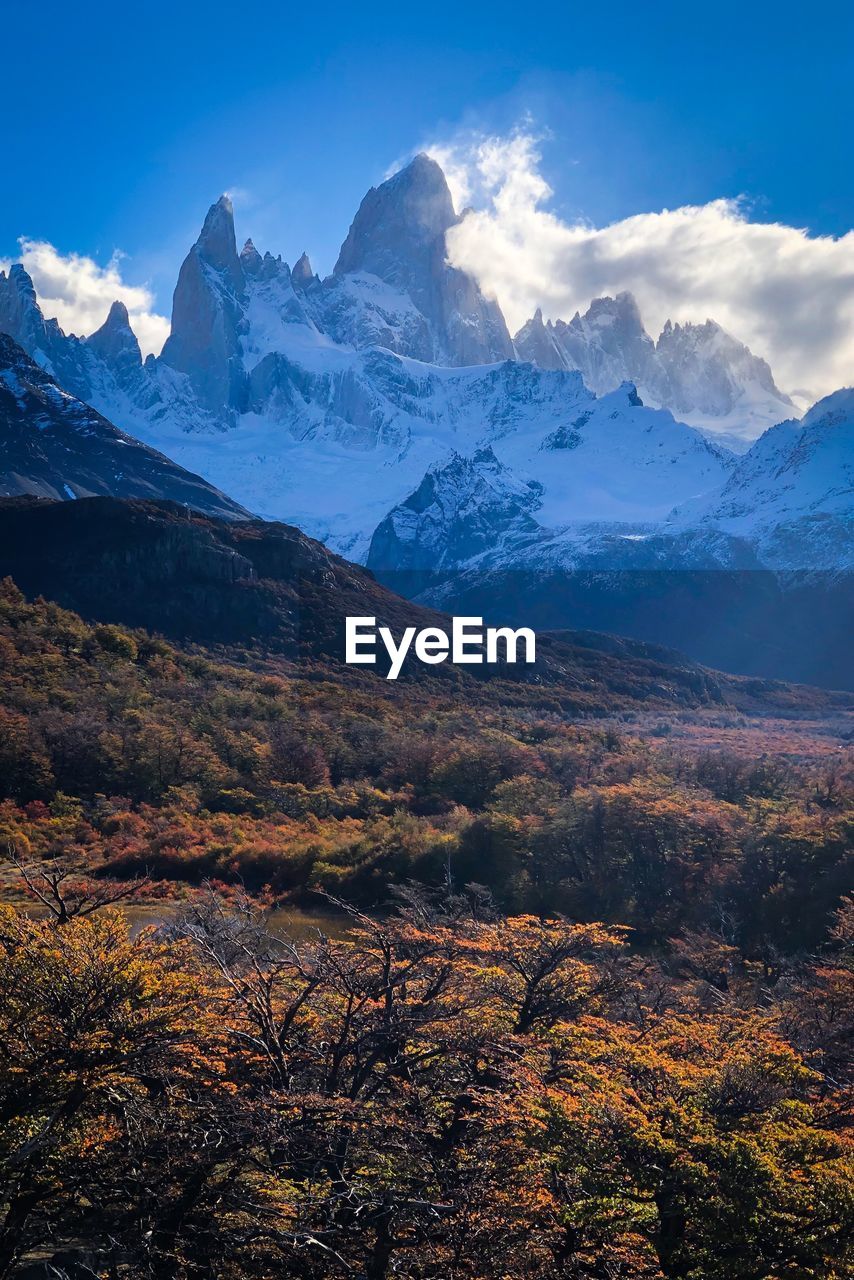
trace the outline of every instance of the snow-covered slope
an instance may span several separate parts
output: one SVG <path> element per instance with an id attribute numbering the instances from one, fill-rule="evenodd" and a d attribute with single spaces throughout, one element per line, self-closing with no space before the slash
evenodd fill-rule
<path id="1" fill-rule="evenodd" d="M 743 450 L 767 427 L 792 414 L 792 402 L 776 385 L 767 363 L 709 319 L 703 324 L 673 324 L 667 321 L 656 343 L 646 331 L 633 295 L 624 292 L 616 296 L 595 299 L 583 317 L 578 312 L 568 323 L 561 320 L 545 322 L 539 310 L 514 338 L 518 355 L 544 368 L 579 369 L 587 385 L 599 395 L 627 380 L 634 382 L 646 403 L 669 408 L 678 417 Z"/>
<path id="2" fill-rule="evenodd" d="M 249 514 L 204 480 L 118 430 L 97 412 L 65 391 L 7 335 L 0 333 L 0 494 L 7 496 L 27 495 L 65 500 L 96 496 L 166 498 L 209 514 L 229 519 L 244 518 Z"/>
<path id="3" fill-rule="evenodd" d="M 681 528 L 714 528 L 752 542 L 765 564 L 778 568 L 854 568 L 854 388 L 839 390 L 815 404 L 800 422 L 787 420 L 766 431 L 740 461 L 720 490 L 680 506 L 672 515 Z"/>
<path id="4" fill-rule="evenodd" d="M 376 526 L 417 488 L 430 470 L 489 448 L 518 485 L 541 485 L 539 520 L 551 526 L 578 519 L 659 520 L 674 506 L 722 484 L 733 459 L 664 411 L 650 409 L 627 387 L 597 401 L 578 373 L 516 361 L 498 305 L 484 298 L 473 279 L 445 264 L 443 236 L 456 217 L 445 179 L 434 161 L 418 156 L 406 169 L 364 197 L 331 278 L 319 281 L 304 254 L 292 273 L 280 257 L 259 253 L 250 240 L 238 254 L 231 204 L 225 196 L 210 208 L 200 234 L 181 268 L 173 305 L 172 331 L 160 359 L 142 362 L 124 310 L 115 306 L 102 329 L 85 342 L 46 326 L 24 273 L 17 269 L 15 289 L 6 281 L 7 316 L 20 341 L 33 336 L 44 363 L 63 368 L 73 390 L 141 439 L 230 492 L 241 504 L 266 517 L 289 519 L 351 558 L 365 559 Z"/>
<path id="5" fill-rule="evenodd" d="M 667 325 L 656 343 L 646 332 L 631 294 L 595 300 L 582 318 L 546 324 L 539 312 L 511 344 L 500 310 L 471 277 L 447 265 L 444 236 L 457 219 L 445 178 L 433 160 L 422 156 L 364 197 L 330 277 L 320 280 L 304 253 L 293 267 L 247 241 L 239 253 L 231 204 L 224 196 L 212 206 L 180 272 L 174 296 L 172 331 L 161 356 L 143 361 L 123 307 L 116 303 L 102 327 L 87 339 L 68 336 L 42 316 L 30 280 L 19 265 L 0 277 L 0 323 L 61 385 L 137 437 L 218 486 L 258 515 L 292 521 L 336 550 L 385 571 L 431 561 L 449 570 L 483 557 L 508 565 L 543 557 L 551 564 L 754 564 L 773 544 L 773 529 L 801 520 L 809 500 L 797 486 L 782 507 L 773 496 L 787 484 L 782 444 L 801 429 L 794 424 L 776 428 L 774 449 L 760 441 L 742 462 L 685 420 L 731 426 L 747 437 L 763 422 L 792 416 L 766 365 L 716 325 Z M 767 511 L 761 532 L 720 511 L 740 498 L 751 509 Z M 837 554 L 825 538 L 820 563 Z"/>

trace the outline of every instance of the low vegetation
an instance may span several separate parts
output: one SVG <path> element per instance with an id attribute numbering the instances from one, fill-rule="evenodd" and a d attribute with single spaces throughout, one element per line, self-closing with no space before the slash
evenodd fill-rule
<path id="1" fill-rule="evenodd" d="M 852 1266 L 851 1057 L 854 904 L 850 901 L 853 773 L 845 721 L 812 722 L 793 694 L 790 718 L 752 717 L 725 705 L 670 709 L 631 698 L 594 718 L 568 687 L 473 682 L 462 689 L 345 678 L 339 670 L 193 651 L 114 625 L 92 625 L 44 600 L 29 605 L 9 582 L 0 595 L 0 849 L 6 854 L 0 932 L 0 1277 L 120 1280 L 273 1280 L 279 1276 L 495 1280 L 843 1280 Z M 283 901 L 338 910 L 343 927 L 296 940 L 270 928 L 267 908 Z M 140 929 L 122 912 L 129 896 L 156 903 L 166 925 Z"/>

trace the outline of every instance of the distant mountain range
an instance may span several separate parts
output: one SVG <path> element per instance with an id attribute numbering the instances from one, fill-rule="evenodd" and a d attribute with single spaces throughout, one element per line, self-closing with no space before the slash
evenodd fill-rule
<path id="1" fill-rule="evenodd" d="M 645 330 L 635 298 L 628 292 L 594 300 L 583 317 L 577 312 L 570 322 L 544 322 L 540 310 L 515 336 L 516 355 L 543 368 L 580 370 L 586 385 L 597 394 L 605 394 L 623 381 L 633 381 L 645 403 L 670 409 L 674 414 L 741 453 L 760 431 L 792 415 L 794 406 L 790 398 L 778 389 L 768 364 L 709 319 L 703 324 L 666 323 L 656 343 Z"/>
<path id="2" fill-rule="evenodd" d="M 320 280 L 304 254 L 293 267 L 247 242 L 239 253 L 229 199 L 216 201 L 181 268 L 174 296 L 171 333 L 160 356 L 143 359 L 123 306 L 116 302 L 101 328 L 84 339 L 65 334 L 41 313 L 30 278 L 19 264 L 0 276 L 0 324 L 60 389 L 147 446 L 137 459 L 174 459 L 183 494 L 168 490 L 166 474 L 135 490 L 100 438 L 91 465 L 78 458 L 75 476 L 55 447 L 45 470 L 34 408 L 9 408 L 0 428 L 14 462 L 6 489 L 68 498 L 82 492 L 151 493 L 238 518 L 247 512 L 292 523 L 396 585 L 443 607 L 478 598 L 471 585 L 490 582 L 487 602 L 520 615 L 535 596 L 544 625 L 605 625 L 649 635 L 638 619 L 639 591 L 649 574 L 762 575 L 786 601 L 803 606 L 803 576 L 822 574 L 822 595 L 851 591 L 854 393 L 842 391 L 816 405 L 799 424 L 766 363 L 714 323 L 667 325 L 656 342 L 646 332 L 631 294 L 594 300 L 585 315 L 547 323 L 539 312 L 512 339 L 498 304 L 446 259 L 445 234 L 458 220 L 444 176 L 434 160 L 421 156 L 365 196 L 330 277 Z M 741 644 L 701 653 L 705 660 L 797 676 L 803 668 L 779 663 L 749 628 Z M 593 607 L 608 576 L 634 574 L 621 612 Z M 720 608 L 719 577 L 703 599 Z M 699 639 L 683 628 L 679 639 L 694 653 Z M 667 594 L 656 609 L 667 632 Z M 835 610 L 817 609 L 823 627 Z"/>

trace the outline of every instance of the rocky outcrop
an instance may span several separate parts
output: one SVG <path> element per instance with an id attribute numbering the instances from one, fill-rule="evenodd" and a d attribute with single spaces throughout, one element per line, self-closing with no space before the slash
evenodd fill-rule
<path id="1" fill-rule="evenodd" d="M 291 279 L 295 289 L 303 290 L 320 281 L 314 273 L 307 253 L 303 252 L 291 270 Z"/>
<path id="2" fill-rule="evenodd" d="M 32 279 L 21 264 L 12 264 L 8 276 L 0 271 L 0 332 L 8 335 L 67 390 L 83 399 L 89 400 L 94 384 L 102 373 L 113 384 L 111 375 L 85 343 L 73 335 L 65 335 L 55 319 L 46 319 L 38 303 Z"/>
<path id="3" fill-rule="evenodd" d="M 398 571 L 439 571 L 448 567 L 457 568 L 488 550 L 494 551 L 508 534 L 518 541 L 536 535 L 540 529 L 532 515 L 542 501 L 543 487 L 536 481 L 521 482 L 499 462 L 491 448 L 486 447 L 465 458 L 454 452 L 448 461 L 429 470 L 415 491 L 384 519 L 373 534 L 367 560 L 368 567 L 381 570 L 393 567 Z"/>
<path id="4" fill-rule="evenodd" d="M 245 242 L 239 259 L 244 275 L 249 276 L 253 276 L 258 275 L 262 268 L 263 264 L 263 258 L 256 248 L 251 238 L 248 238 Z"/>
<path id="5" fill-rule="evenodd" d="M 11 336 L 27 351 L 34 355 L 39 352 L 43 360 L 50 359 L 53 336 L 38 304 L 32 280 L 21 263 L 12 263 L 8 275 L 0 271 L 0 331 Z"/>

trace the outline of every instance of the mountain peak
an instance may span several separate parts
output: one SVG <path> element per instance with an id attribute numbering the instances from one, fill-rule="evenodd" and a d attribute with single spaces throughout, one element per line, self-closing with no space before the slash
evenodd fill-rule
<path id="1" fill-rule="evenodd" d="M 118 377 L 121 384 L 123 375 L 133 368 L 139 368 L 142 364 L 141 350 L 131 326 L 127 306 L 120 300 L 115 300 L 112 304 L 104 324 L 86 339 L 86 344 L 103 359 Z"/>
<path id="2" fill-rule="evenodd" d="M 254 243 L 250 237 L 245 242 L 240 254 L 240 262 L 245 272 L 251 275 L 257 274 L 260 270 L 262 266 L 263 260 Z"/>
<path id="3" fill-rule="evenodd" d="M 533 315 L 515 335 L 514 342 L 518 358 L 530 362 L 543 369 L 564 369 L 568 367 L 566 358 L 559 345 L 555 340 L 552 324 L 546 325 L 543 318 L 542 308 L 538 307 Z"/>
<path id="4" fill-rule="evenodd" d="M 374 275 L 402 296 L 397 308 L 401 315 L 409 311 L 408 324 L 412 325 L 412 307 L 427 322 L 406 354 L 451 365 L 480 364 L 513 357 L 513 348 L 499 304 L 483 295 L 475 278 L 447 261 L 446 232 L 458 222 L 445 175 L 436 161 L 422 153 L 377 188 L 372 188 L 363 199 L 343 244 L 333 276 Z"/>
<path id="5" fill-rule="evenodd" d="M 391 177 L 389 181 L 398 185 L 432 192 L 450 200 L 450 192 L 444 172 L 438 162 L 426 153 L 420 152 L 415 155 L 409 163 Z"/>
<path id="6" fill-rule="evenodd" d="M 334 269 L 335 274 L 369 272 L 399 287 L 406 288 L 413 268 L 418 266 L 417 260 L 434 251 L 436 244 L 456 221 L 451 195 L 442 168 L 426 154 L 419 154 L 404 168 L 366 194 L 353 221 Z"/>
<path id="7" fill-rule="evenodd" d="M 628 291 L 620 291 L 615 297 L 604 296 L 593 299 L 585 315 L 579 323 L 600 327 L 617 323 L 622 330 L 629 330 L 639 334 L 645 332 L 639 306 L 633 294 Z"/>
<path id="8" fill-rule="evenodd" d="M 103 327 L 115 330 L 121 328 L 130 328 L 130 323 L 129 314 L 126 306 L 123 301 L 116 299 L 111 305 L 107 318 Z"/>
<path id="9" fill-rule="evenodd" d="M 229 420 L 243 393 L 243 372 L 239 358 L 240 336 L 239 331 L 246 290 L 246 273 L 237 252 L 231 199 L 224 194 L 208 211 L 199 237 L 182 264 L 173 297 L 171 332 L 159 359 L 166 365 L 188 375 L 202 405 Z"/>
<path id="10" fill-rule="evenodd" d="M 35 291 L 32 279 L 26 270 L 22 263 L 15 262 L 10 265 L 9 272 L 9 278 L 10 282 L 14 282 L 19 291 L 29 293 L 35 298 Z"/>
<path id="11" fill-rule="evenodd" d="M 7 306 L 13 307 L 19 313 L 31 311 L 41 314 L 33 281 L 29 274 L 21 263 L 12 263 L 9 268 L 8 279 L 0 271 L 0 280 L 4 281 L 9 298 Z"/>
<path id="12" fill-rule="evenodd" d="M 854 387 L 846 387 L 837 390 L 813 404 L 802 420 L 802 427 L 806 428 L 818 424 L 824 427 L 834 426 L 842 422 L 854 425 Z"/>
<path id="13" fill-rule="evenodd" d="M 295 287 L 307 287 L 314 278 L 314 274 L 309 257 L 304 250 L 300 257 L 295 264 L 291 272 L 291 276 L 292 282 Z"/>
<path id="14" fill-rule="evenodd" d="M 37 350 L 45 351 L 49 342 L 49 332 L 38 302 L 36 292 L 31 278 L 21 263 L 12 263 L 7 276 L 0 270 L 0 331 L 9 334 L 29 352 Z"/>
<path id="15" fill-rule="evenodd" d="M 209 209 L 196 245 L 197 251 L 205 261 L 218 270 L 226 272 L 237 280 L 240 274 L 240 265 L 237 253 L 232 202 L 224 193 Z"/>

